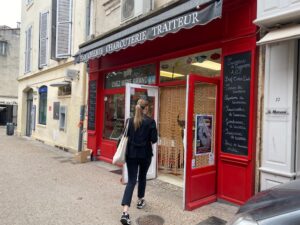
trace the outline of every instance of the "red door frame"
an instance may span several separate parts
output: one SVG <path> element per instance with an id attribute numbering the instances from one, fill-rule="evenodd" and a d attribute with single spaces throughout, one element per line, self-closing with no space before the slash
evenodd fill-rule
<path id="1" fill-rule="evenodd" d="M 188 78 L 187 109 L 187 133 L 186 146 L 185 179 L 185 209 L 192 210 L 206 204 L 213 202 L 217 200 L 217 175 L 218 147 L 219 146 L 218 141 L 219 115 L 220 77 L 212 77 L 214 78 L 200 76 L 195 74 L 190 74 Z M 194 96 L 195 86 L 198 83 L 203 83 L 214 84 L 217 86 L 216 107 L 216 122 L 214 142 L 215 142 L 215 147 L 214 151 L 215 157 L 215 162 L 213 166 L 207 166 L 207 167 L 192 169 L 193 147 L 193 136 L 194 116 L 194 106 L 195 100 Z M 204 176 L 213 178 L 209 180 L 206 178 L 205 186 L 204 184 L 198 181 L 204 181 Z M 194 196 L 199 194 L 204 196 L 196 200 Z M 196 190 L 194 190 L 194 186 L 200 187 Z M 210 196 L 206 194 L 211 193 Z"/>
<path id="2" fill-rule="evenodd" d="M 257 107 L 256 103 L 257 95 L 257 64 L 256 43 L 256 35 L 253 35 L 237 42 L 232 41 L 227 43 L 224 45 L 222 55 L 222 65 L 224 65 L 224 58 L 229 55 L 238 54 L 244 52 L 251 52 L 251 72 L 249 108 L 248 146 L 248 155 L 246 156 L 236 155 L 223 152 L 221 148 L 222 139 L 222 124 L 220 124 L 219 135 L 219 155 L 218 166 L 219 170 L 218 177 L 218 198 L 226 200 L 240 205 L 246 202 L 255 192 L 255 173 L 256 139 L 256 131 Z M 223 99 L 223 86 L 224 80 L 221 78 L 221 86 L 220 99 Z M 220 109 L 223 109 L 223 102 L 220 100 Z M 220 113 L 219 121 L 222 121 L 222 113 Z M 223 73 L 223 66 L 222 68 L 222 75 Z"/>

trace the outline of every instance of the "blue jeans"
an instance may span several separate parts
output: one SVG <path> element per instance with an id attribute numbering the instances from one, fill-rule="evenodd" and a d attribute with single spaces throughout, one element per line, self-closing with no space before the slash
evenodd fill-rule
<path id="1" fill-rule="evenodd" d="M 146 182 L 146 178 L 147 172 L 151 163 L 151 158 L 149 159 L 144 159 L 128 158 L 126 161 L 127 165 L 128 175 L 128 182 L 124 192 L 122 203 L 123 206 L 127 204 L 130 208 L 133 193 L 137 180 L 137 173 L 138 175 L 138 198 L 143 198 L 145 194 Z"/>

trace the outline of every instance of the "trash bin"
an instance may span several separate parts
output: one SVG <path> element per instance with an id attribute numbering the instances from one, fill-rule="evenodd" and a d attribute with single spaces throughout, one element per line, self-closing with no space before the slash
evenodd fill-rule
<path id="1" fill-rule="evenodd" d="M 7 123 L 6 126 L 6 134 L 10 136 L 13 135 L 14 135 L 14 124 L 12 123 Z"/>

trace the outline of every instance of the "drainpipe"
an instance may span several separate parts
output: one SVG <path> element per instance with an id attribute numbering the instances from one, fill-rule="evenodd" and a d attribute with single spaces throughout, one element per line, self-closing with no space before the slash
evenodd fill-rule
<path id="1" fill-rule="evenodd" d="M 83 67 L 82 72 L 83 70 L 82 79 L 82 96 L 81 101 L 80 114 L 79 131 L 78 148 L 78 152 L 80 152 L 82 151 L 83 143 L 83 137 L 84 129 L 83 131 L 85 115 L 85 111 L 86 93 L 86 78 L 87 68 L 86 70 L 87 65 L 84 63 L 83 62 Z"/>

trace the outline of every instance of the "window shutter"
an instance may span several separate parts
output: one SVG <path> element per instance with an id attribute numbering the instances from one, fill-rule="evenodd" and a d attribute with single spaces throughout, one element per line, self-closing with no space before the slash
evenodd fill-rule
<path id="1" fill-rule="evenodd" d="M 41 13 L 40 16 L 40 41 L 39 58 L 39 66 L 40 68 L 47 65 L 47 58 L 48 40 L 48 17 L 49 13 L 47 12 L 45 13 Z"/>
<path id="2" fill-rule="evenodd" d="M 25 73 L 28 72 L 27 66 L 28 56 L 28 30 L 26 30 L 25 33 Z"/>
<path id="3" fill-rule="evenodd" d="M 51 45 L 50 43 L 51 49 L 51 59 L 56 60 L 57 60 L 56 55 L 56 23 L 57 17 L 56 19 L 57 9 L 57 0 L 52 0 L 52 4 L 51 17 Z"/>
<path id="4" fill-rule="evenodd" d="M 25 47 L 25 73 L 30 72 L 31 68 L 31 41 L 32 31 L 32 27 L 30 27 L 26 32 L 26 38 L 25 42 L 26 40 Z"/>
<path id="5" fill-rule="evenodd" d="M 72 29 L 71 31 L 72 25 L 72 0 L 57 0 L 57 12 L 56 43 L 56 58 L 66 58 L 71 55 L 71 36 Z"/>
<path id="6" fill-rule="evenodd" d="M 92 12 L 93 8 L 93 0 L 88 0 L 86 12 L 86 36 L 88 36 L 92 34 L 92 20 L 93 10 Z"/>

